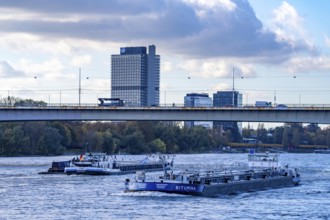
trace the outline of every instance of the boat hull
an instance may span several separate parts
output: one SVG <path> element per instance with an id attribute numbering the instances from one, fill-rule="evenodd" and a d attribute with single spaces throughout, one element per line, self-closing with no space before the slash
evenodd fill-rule
<path id="1" fill-rule="evenodd" d="M 251 192 L 263 190 L 281 188 L 286 187 L 297 186 L 300 180 L 296 179 L 294 179 L 291 177 L 286 176 L 282 176 L 280 177 L 274 177 L 262 179 L 253 179 L 247 180 L 228 183 L 219 184 L 211 185 L 207 185 L 201 195 L 201 196 L 212 197 L 217 197 L 221 195 L 228 195 L 241 193 L 246 192 Z"/>
<path id="2" fill-rule="evenodd" d="M 298 185 L 300 179 L 286 176 L 282 176 L 280 177 L 271 177 L 263 179 L 252 179 L 248 180 L 236 181 L 225 183 L 219 183 L 217 184 L 213 183 L 209 185 L 207 184 L 192 184 L 188 183 L 166 182 L 130 182 L 126 181 L 126 192 L 150 191 L 154 191 L 170 193 L 185 194 L 196 196 L 211 197 L 218 197 L 222 195 L 228 195 L 240 193 L 245 192 L 250 192 L 268 189 L 287 187 Z"/>
<path id="3" fill-rule="evenodd" d="M 126 192 L 150 191 L 154 191 L 170 193 L 186 194 L 190 194 L 194 195 L 201 194 L 204 190 L 205 185 L 197 184 L 187 184 L 181 183 L 161 182 L 135 182 L 131 183 L 126 183 Z"/>
<path id="4" fill-rule="evenodd" d="M 105 168 L 91 167 L 66 167 L 64 172 L 69 175 L 73 174 L 77 174 L 94 175 L 111 175 L 111 173 L 115 173 L 115 171 L 110 169 Z"/>
<path id="5" fill-rule="evenodd" d="M 63 174 L 65 169 L 65 168 L 70 166 L 70 162 L 72 161 L 57 161 L 55 162 L 56 161 L 52 162 L 52 164 L 51 168 L 47 169 L 49 170 L 44 172 L 39 172 L 39 174 Z"/>
<path id="6" fill-rule="evenodd" d="M 73 166 L 75 167 L 66 167 L 64 171 L 66 174 L 70 175 L 74 174 L 79 175 L 121 175 L 133 173 L 140 170 L 152 172 L 155 171 L 162 171 L 162 169 L 160 168 L 149 168 L 141 167 L 141 169 L 137 169 L 137 170 L 128 168 L 123 170 L 117 169 L 106 168 L 98 167 L 79 167 Z"/>

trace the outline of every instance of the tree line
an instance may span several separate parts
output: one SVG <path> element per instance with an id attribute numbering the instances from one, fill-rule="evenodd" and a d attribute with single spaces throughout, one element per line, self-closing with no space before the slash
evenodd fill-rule
<path id="1" fill-rule="evenodd" d="M 305 126 L 301 123 L 286 123 L 282 126 L 266 129 L 263 123 L 260 123 L 257 129 L 253 129 L 248 126 L 247 128 L 244 128 L 242 133 L 243 137 L 250 137 L 255 138 L 258 142 L 262 143 L 271 144 L 276 144 L 286 148 L 297 148 L 309 145 L 313 146 L 314 145 L 326 147 L 330 147 L 330 127 L 321 128 L 316 124 L 312 123 Z"/>
<path id="2" fill-rule="evenodd" d="M 105 152 L 109 154 L 116 154 L 123 153 L 132 154 L 153 153 L 157 152 L 166 153 L 194 153 L 209 152 L 220 147 L 229 145 L 235 141 L 234 132 L 229 130 L 222 132 L 216 129 L 209 129 L 199 126 L 187 128 L 178 123 L 165 122 L 145 121 L 113 122 L 95 122 L 59 121 L 49 122 L 41 121 L 39 122 L 6 122 L 0 123 L 0 155 L 10 156 L 25 155 L 59 155 L 71 152 L 80 152 L 87 151 Z M 261 123 L 256 130 L 248 127 L 243 129 L 241 138 L 246 137 L 253 137 L 257 139 L 259 143 L 276 144 L 285 147 L 298 147 L 304 144 L 330 146 L 330 129 L 326 128 L 322 129 L 315 124 L 311 124 L 304 127 L 300 124 L 295 123 L 293 124 L 287 124 L 274 128 L 266 129 Z"/>
<path id="3" fill-rule="evenodd" d="M 72 151 L 76 152 L 89 151 L 105 152 L 109 154 L 126 153 L 131 154 L 152 153 L 156 152 L 167 153 L 176 153 L 181 152 L 186 153 L 210 151 L 215 144 L 211 133 L 208 129 L 201 127 L 195 127 L 188 129 L 176 124 L 146 121 L 140 122 L 133 121 L 127 122 L 74 122 L 70 121 L 66 122 L 45 122 L 12 122 L 0 123 L 0 155 L 12 156 L 21 155 L 60 155 Z"/>

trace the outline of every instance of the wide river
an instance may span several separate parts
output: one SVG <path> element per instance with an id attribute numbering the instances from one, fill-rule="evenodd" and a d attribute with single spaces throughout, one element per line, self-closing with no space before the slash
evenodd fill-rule
<path id="1" fill-rule="evenodd" d="M 37 173 L 47 170 L 52 161 L 58 161 L 72 158 L 72 156 L 48 157 L 0 157 L 0 219 L 104 219 L 195 219 L 308 219 L 330 219 L 330 154 L 283 154 L 279 157 L 282 163 L 287 163 L 292 167 L 297 167 L 301 174 L 301 183 L 298 187 L 283 188 L 226 196 L 222 196 L 218 198 L 206 198 L 171 194 L 146 192 L 138 193 L 124 193 L 124 179 L 133 178 L 134 174 L 115 176 L 83 176 L 58 174 L 54 175 L 41 175 Z M 203 168 L 207 168 L 247 161 L 247 154 L 195 154 L 193 155 L 177 155 L 175 159 L 175 168 L 180 170 L 186 168 L 199 166 Z M 143 159 L 143 155 L 129 157 L 133 159 Z"/>

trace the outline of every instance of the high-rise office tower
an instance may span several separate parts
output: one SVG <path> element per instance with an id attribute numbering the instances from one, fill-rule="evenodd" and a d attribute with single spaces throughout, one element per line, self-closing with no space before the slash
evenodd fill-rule
<path id="1" fill-rule="evenodd" d="M 120 54 L 111 56 L 111 98 L 119 98 L 123 100 L 127 106 L 158 106 L 160 93 L 159 94 L 160 76 L 160 56 L 156 54 L 156 48 L 153 44 L 148 47 L 148 53 L 146 47 L 124 47 L 120 48 Z"/>

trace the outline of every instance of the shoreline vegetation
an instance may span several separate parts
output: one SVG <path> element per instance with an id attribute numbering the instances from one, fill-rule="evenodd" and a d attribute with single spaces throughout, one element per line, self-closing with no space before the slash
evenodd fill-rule
<path id="1" fill-rule="evenodd" d="M 243 128 L 242 134 L 235 128 L 224 131 L 216 128 L 210 129 L 198 126 L 188 128 L 184 127 L 182 122 L 140 121 L 116 122 L 90 122 L 62 121 L 48 122 L 42 121 L 40 122 L 12 122 L 0 123 L 0 156 L 32 156 L 77 155 L 88 151 L 101 152 L 109 154 L 146 154 L 159 152 L 171 154 L 210 153 L 241 153 L 249 151 L 247 150 L 253 148 L 258 151 L 306 153 L 311 153 L 315 150 L 324 149 L 329 149 L 330 141 L 330 128 L 322 129 L 315 124 L 310 124 L 306 126 L 302 126 L 302 124 L 285 124 L 280 127 L 265 129 L 262 123 L 256 130 L 249 128 Z"/>

